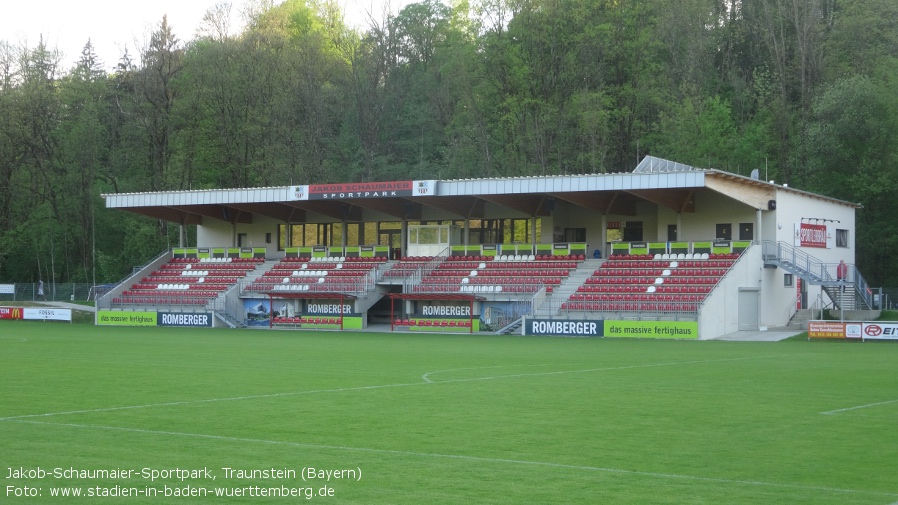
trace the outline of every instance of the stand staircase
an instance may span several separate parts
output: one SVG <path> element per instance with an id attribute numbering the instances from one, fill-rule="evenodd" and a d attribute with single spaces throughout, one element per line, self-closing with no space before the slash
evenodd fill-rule
<path id="1" fill-rule="evenodd" d="M 575 270 L 571 271 L 560 286 L 554 286 L 551 294 L 547 294 L 546 299 L 541 300 L 542 303 L 538 306 L 534 300 L 533 310 L 530 315 L 537 317 L 541 316 L 548 317 L 557 315 L 559 304 L 546 303 L 550 297 L 556 300 L 565 300 L 569 299 L 571 295 L 575 293 L 579 286 L 583 285 L 587 278 L 591 277 L 596 269 L 600 267 L 604 260 L 588 258 L 581 262 Z M 493 333 L 505 335 L 507 334 L 518 333 L 523 324 L 523 317 L 518 317 Z"/>

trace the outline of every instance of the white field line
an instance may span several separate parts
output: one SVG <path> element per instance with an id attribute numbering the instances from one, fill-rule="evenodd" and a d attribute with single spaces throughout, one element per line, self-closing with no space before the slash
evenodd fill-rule
<path id="1" fill-rule="evenodd" d="M 820 414 L 827 415 L 832 415 L 844 412 L 882 405 L 890 404 L 898 402 L 898 399 L 891 400 L 885 401 L 862 405 L 856 406 L 840 409 L 830 411 L 820 412 Z M 896 505 L 895 503 L 890 505 Z"/>
<path id="2" fill-rule="evenodd" d="M 498 368 L 502 368 L 502 366 L 488 366 L 486 367 L 476 367 L 456 368 L 452 369 L 438 370 L 426 373 L 421 377 L 422 381 L 426 383 L 433 383 L 434 381 L 430 379 L 430 376 L 434 374 L 463 370 L 477 370 Z"/>
<path id="3" fill-rule="evenodd" d="M 433 371 L 421 377 L 428 377 L 427 382 L 432 384 L 466 382 L 512 378 L 569 374 L 597 372 L 659 367 L 679 365 L 688 365 L 758 359 L 765 358 L 784 357 L 788 355 L 772 355 L 768 356 L 730 358 L 711 360 L 697 360 L 677 362 L 668 362 L 648 364 L 596 368 L 575 370 L 559 371 L 537 372 L 489 376 L 466 378 L 452 379 L 437 381 L 430 380 L 429 376 L 439 372 L 444 372 L 452 370 Z M 486 368 L 500 368 L 498 367 L 483 367 Z"/>
<path id="4" fill-rule="evenodd" d="M 179 401 L 134 405 L 65 411 L 36 414 L 29 414 L 16 416 L 0 417 L 0 421 L 10 421 L 31 418 L 50 417 L 54 416 L 93 413 L 173 406 L 197 405 L 207 403 L 248 400 L 294 396 L 309 394 L 336 392 L 358 391 L 399 387 L 419 386 L 425 383 L 419 382 L 413 383 L 402 383 L 394 384 L 324 389 L 251 395 L 232 397 Z"/>
<path id="5" fill-rule="evenodd" d="M 283 397 L 323 393 L 360 391 L 404 387 L 421 386 L 431 384 L 443 384 L 526 377 L 622 370 L 670 366 L 712 363 L 789 356 L 787 355 L 728 358 L 712 360 L 698 360 L 647 364 L 560 371 L 539 372 L 454 379 L 435 381 L 430 380 L 428 376 L 441 371 L 435 371 L 423 375 L 421 382 L 349 387 L 264 394 L 219 398 L 166 402 L 158 403 L 76 410 L 14 416 L 0 417 L 0 421 L 5 421 L 22 419 L 118 411 L 160 407 L 194 405 L 209 403 Z"/>
<path id="6" fill-rule="evenodd" d="M 426 373 L 421 377 L 423 381 L 427 383 L 440 382 L 445 382 L 443 381 L 434 381 L 429 377 L 435 374 L 464 370 L 478 370 L 502 368 L 508 368 L 512 366 L 530 367 L 545 366 L 552 366 L 549 364 L 538 364 L 534 365 L 499 365 L 495 366 L 473 367 L 456 368 L 450 369 L 438 370 Z"/>
<path id="7" fill-rule="evenodd" d="M 218 435 L 97 425 L 52 422 L 17 419 L 7 419 L 12 422 L 37 425 L 124 432 L 153 435 L 193 438 L 250 444 L 283 446 L 313 449 L 385 454 L 436 459 L 450 459 L 483 463 L 521 465 L 561 469 L 586 471 L 664 479 L 683 480 L 734 485 L 741 485 L 854 495 L 864 495 L 881 496 L 891 498 L 898 497 L 898 493 L 782 483 L 753 480 L 731 479 L 623 469 L 585 465 L 580 465 L 505 458 L 495 458 L 457 454 L 448 454 L 373 448 L 344 446 L 224 436 Z"/>

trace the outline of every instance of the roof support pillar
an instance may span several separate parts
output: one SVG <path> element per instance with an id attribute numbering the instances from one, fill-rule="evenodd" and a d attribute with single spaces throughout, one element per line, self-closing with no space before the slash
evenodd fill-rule
<path id="1" fill-rule="evenodd" d="M 763 213 L 762 213 L 761 209 L 756 209 L 756 218 L 755 233 L 751 240 L 758 241 L 763 239 L 763 230 L 762 225 L 763 221 L 762 217 Z"/>
<path id="2" fill-rule="evenodd" d="M 536 227 L 537 223 L 537 219 L 535 215 L 532 215 L 530 222 L 530 237 L 531 239 L 530 241 L 534 254 L 535 252 L 536 239 L 537 231 Z"/>
<path id="3" fill-rule="evenodd" d="M 680 235 L 682 229 L 683 231 L 682 220 L 682 212 L 678 212 L 677 215 L 677 240 L 681 240 Z"/>
<path id="4" fill-rule="evenodd" d="M 403 217 L 401 224 L 401 229 L 400 238 L 401 242 L 400 247 L 400 259 L 407 256 L 408 228 L 408 222 L 407 218 Z"/>

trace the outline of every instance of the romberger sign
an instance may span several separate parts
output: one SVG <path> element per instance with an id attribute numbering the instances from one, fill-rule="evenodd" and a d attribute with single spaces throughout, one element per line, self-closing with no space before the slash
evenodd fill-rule
<path id="1" fill-rule="evenodd" d="M 528 319 L 526 324 L 525 331 L 527 335 L 553 335 L 576 336 L 603 336 L 603 321 L 567 320 L 546 320 L 536 319 L 532 320 Z"/>

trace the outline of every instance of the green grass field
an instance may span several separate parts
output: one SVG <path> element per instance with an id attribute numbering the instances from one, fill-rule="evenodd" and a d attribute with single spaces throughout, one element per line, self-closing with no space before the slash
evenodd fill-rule
<path id="1" fill-rule="evenodd" d="M 806 342 L 750 343 L 355 333 L 117 328 L 35 322 L 2 322 L 0 332 L 0 503 L 304 503 L 307 488 L 324 495 L 309 501 L 363 504 L 684 504 L 895 504 L 898 500 L 898 345 Z M 85 494 L 140 493 L 131 497 L 53 498 L 67 488 Z M 124 478 L 100 478 L 87 472 L 73 475 L 71 471 L 123 470 Z M 210 475 L 163 475 L 163 470 L 209 468 Z M 332 477 L 303 480 L 305 468 L 332 471 Z M 259 494 L 292 492 L 304 497 L 266 497 Z M 215 490 L 242 493 L 243 497 L 215 497 Z M 208 493 L 206 497 L 163 496 L 167 493 Z M 243 479 L 222 469 L 238 469 L 256 478 Z M 143 468 L 160 474 L 157 480 L 144 479 Z M 15 497 L 36 491 L 39 497 Z"/>

